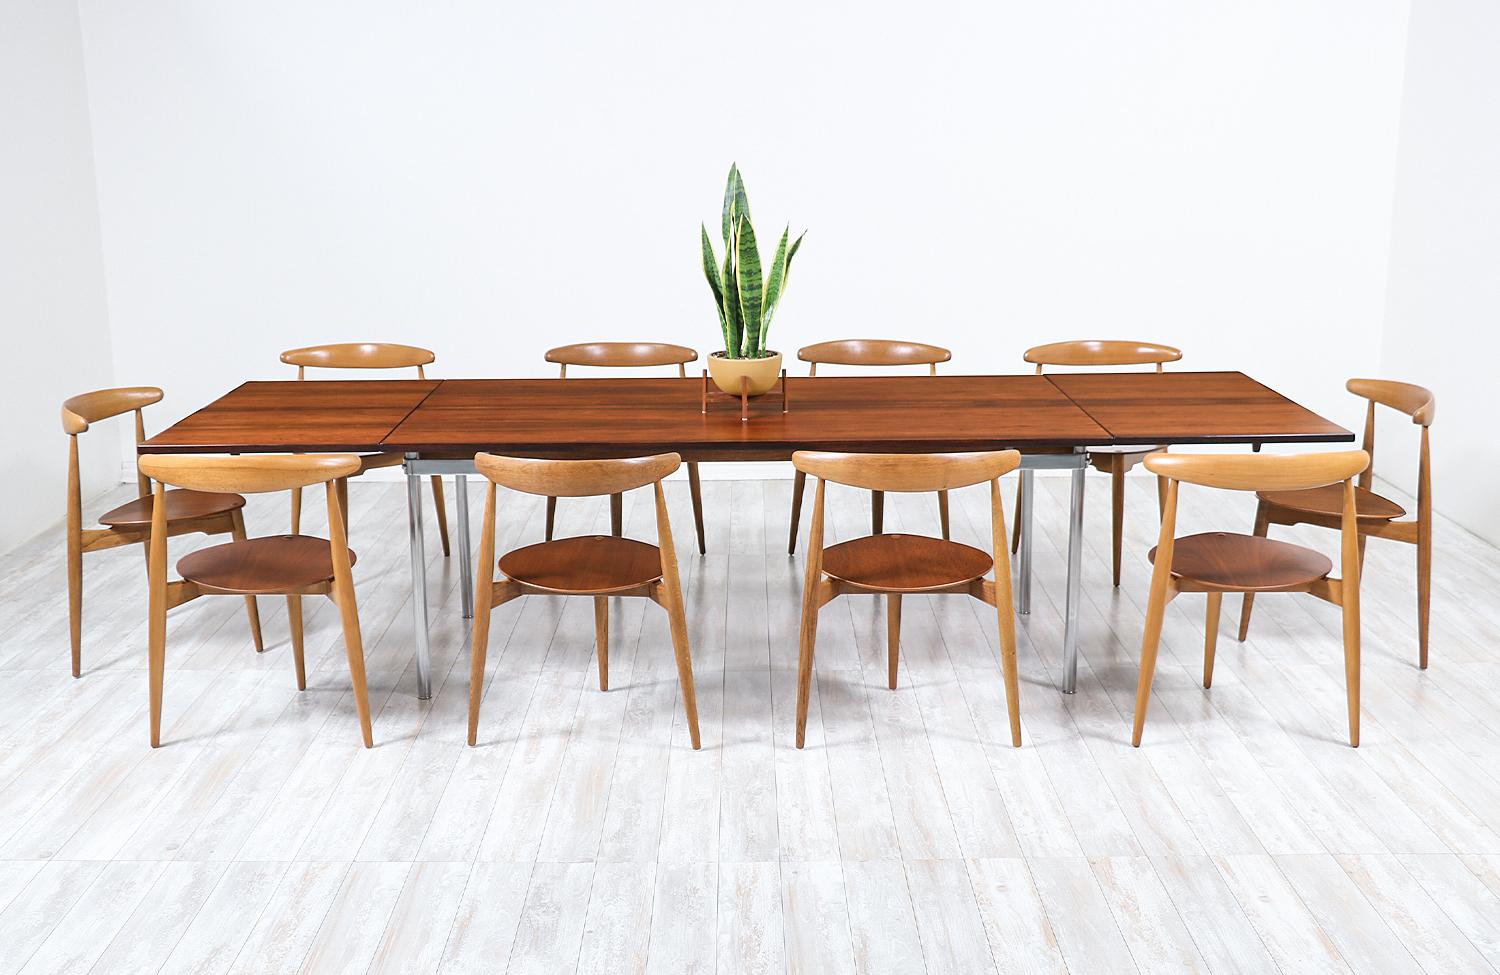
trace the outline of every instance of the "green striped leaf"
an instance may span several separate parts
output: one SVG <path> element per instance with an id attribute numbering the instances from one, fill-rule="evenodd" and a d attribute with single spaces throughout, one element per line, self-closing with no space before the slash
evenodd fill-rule
<path id="1" fill-rule="evenodd" d="M 724 309 L 724 298 L 719 269 L 706 230 L 706 225 L 700 225 L 703 268 L 715 300 L 716 309 L 726 344 L 729 342 L 729 331 Z"/>
<path id="2" fill-rule="evenodd" d="M 721 307 L 725 322 L 726 339 L 725 354 L 727 358 L 740 358 L 742 350 L 743 332 L 737 280 L 733 232 L 726 247 L 722 268 L 721 283 L 723 290 L 723 299 Z"/>
<path id="3" fill-rule="evenodd" d="M 760 340 L 760 327 L 764 285 L 761 263 L 755 234 L 747 213 L 739 213 L 737 225 L 737 282 L 741 321 L 746 332 L 746 356 L 757 357 L 764 350 Z"/>
<path id="4" fill-rule="evenodd" d="M 759 328 L 758 340 L 762 351 L 766 346 L 768 329 L 784 287 L 788 256 L 789 226 L 779 241 L 767 279 Z"/>
<path id="5" fill-rule="evenodd" d="M 736 164 L 732 163 L 726 183 L 722 212 L 722 235 L 726 248 L 729 244 L 734 220 L 734 207 L 736 196 L 736 187 L 739 181 L 739 176 Z"/>

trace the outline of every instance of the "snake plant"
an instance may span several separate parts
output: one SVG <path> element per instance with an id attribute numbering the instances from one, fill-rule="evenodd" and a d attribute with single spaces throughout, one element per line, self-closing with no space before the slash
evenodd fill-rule
<path id="1" fill-rule="evenodd" d="M 722 208 L 722 231 L 724 250 L 722 262 L 715 256 L 705 224 L 700 226 L 704 272 L 713 294 L 724 339 L 724 356 L 731 359 L 767 357 L 766 338 L 770 323 L 785 289 L 790 264 L 806 232 L 789 244 L 789 226 L 784 231 L 777 247 L 767 276 L 763 278 L 763 267 L 751 218 L 744 182 L 736 166 L 732 164 L 728 176 Z"/>

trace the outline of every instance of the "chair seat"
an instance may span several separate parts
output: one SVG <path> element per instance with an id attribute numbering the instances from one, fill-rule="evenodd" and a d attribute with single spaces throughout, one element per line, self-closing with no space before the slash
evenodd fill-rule
<path id="1" fill-rule="evenodd" d="M 302 591 L 330 581 L 334 578 L 330 543 L 328 539 L 304 535 L 282 535 L 261 537 L 218 545 L 198 550 L 180 559 L 177 564 L 177 572 L 181 577 L 208 588 L 228 592 L 251 594 L 272 594 Z M 351 567 L 356 560 L 356 554 L 350 549 L 349 556 Z"/>
<path id="2" fill-rule="evenodd" d="M 167 522 L 179 522 L 200 519 L 224 514 L 245 507 L 245 499 L 237 494 L 223 494 L 180 489 L 165 491 Z M 111 509 L 99 518 L 100 524 L 115 528 L 149 528 L 152 518 L 155 496 L 146 496 Z"/>
<path id="3" fill-rule="evenodd" d="M 564 538 L 527 546 L 510 552 L 499 559 L 499 571 L 512 580 L 532 587 L 562 594 L 605 594 L 630 590 L 659 580 L 662 576 L 660 552 L 657 546 L 627 538 L 594 535 Z"/>
<path id="4" fill-rule="evenodd" d="M 1342 516 L 1343 504 L 1342 484 L 1333 484 L 1305 490 L 1258 492 L 1256 497 L 1270 504 L 1299 512 L 1338 516 Z M 1357 519 L 1387 521 L 1399 518 L 1406 514 L 1405 509 L 1394 502 L 1365 488 L 1355 487 Z"/>
<path id="5" fill-rule="evenodd" d="M 355 477 L 370 470 L 398 466 L 404 463 L 404 455 L 398 452 L 360 455 L 361 466 Z"/>
<path id="6" fill-rule="evenodd" d="M 1168 445 L 1132 444 L 1130 445 L 1093 446 L 1085 448 L 1089 455 L 1142 454 L 1142 455 L 1157 451 L 1166 449 Z"/>
<path id="7" fill-rule="evenodd" d="M 1332 571 L 1333 565 L 1330 559 L 1318 552 L 1295 544 L 1256 536 L 1231 533 L 1213 532 L 1177 538 L 1174 543 L 1172 575 L 1177 578 L 1199 584 L 1211 590 L 1232 591 L 1274 591 L 1306 584 L 1325 577 Z M 1157 550 L 1154 546 L 1147 555 L 1154 564 Z"/>
<path id="8" fill-rule="evenodd" d="M 937 590 L 965 583 L 982 577 L 994 564 L 988 553 L 964 544 L 927 536 L 900 534 L 878 534 L 855 539 L 828 547 L 823 554 L 823 571 L 831 577 L 868 589 L 896 592 L 919 592 Z"/>

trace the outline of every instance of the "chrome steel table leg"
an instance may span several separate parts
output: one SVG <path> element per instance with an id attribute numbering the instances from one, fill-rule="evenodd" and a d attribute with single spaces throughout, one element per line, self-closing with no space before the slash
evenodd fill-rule
<path id="1" fill-rule="evenodd" d="M 455 490 L 457 506 L 457 524 L 462 612 L 463 619 L 472 619 L 473 613 L 474 587 L 472 581 L 472 554 L 469 531 L 469 513 L 467 497 L 466 475 L 458 474 L 455 478 Z"/>
<path id="2" fill-rule="evenodd" d="M 1081 556 L 1085 486 L 1085 467 L 1079 466 L 1072 471 L 1069 535 L 1065 622 L 1063 692 L 1067 694 L 1075 693 L 1078 655 L 1078 621 L 1081 596 Z"/>
<path id="3" fill-rule="evenodd" d="M 405 455 L 407 476 L 414 636 L 416 649 L 417 687 L 419 699 L 426 700 L 431 698 L 431 673 L 425 568 L 425 557 L 422 520 L 422 478 L 414 469 L 417 454 L 409 453 Z"/>
<path id="4" fill-rule="evenodd" d="M 1019 472 L 1021 483 L 1021 501 L 1016 515 L 1021 533 L 1018 556 L 1019 576 L 1017 608 L 1019 614 L 1029 614 L 1031 609 L 1033 533 L 1032 517 L 1034 493 L 1034 471 L 1022 468 Z"/>

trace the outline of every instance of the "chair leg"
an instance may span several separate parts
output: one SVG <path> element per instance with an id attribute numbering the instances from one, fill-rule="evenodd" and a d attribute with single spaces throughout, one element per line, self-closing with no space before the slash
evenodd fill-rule
<path id="1" fill-rule="evenodd" d="M 800 517 L 807 475 L 800 470 L 795 473 L 792 497 L 792 502 L 788 548 L 788 555 L 795 554 Z"/>
<path id="2" fill-rule="evenodd" d="M 71 669 L 73 677 L 77 678 L 81 676 L 81 633 L 83 588 L 81 539 L 76 538 L 71 531 L 67 541 L 67 573 L 69 604 L 69 626 L 71 646 Z"/>
<path id="3" fill-rule="evenodd" d="M 300 533 L 300 523 L 302 503 L 302 487 L 291 489 L 291 504 L 290 533 L 295 535 Z"/>
<path id="4" fill-rule="evenodd" d="M 1360 734 L 1360 701 L 1361 657 L 1358 597 L 1357 592 L 1352 599 L 1346 594 L 1343 609 L 1343 637 L 1346 677 L 1346 690 L 1350 741 L 1351 747 L 1358 747 Z"/>
<path id="5" fill-rule="evenodd" d="M 687 467 L 698 547 L 701 556 L 706 554 L 706 546 L 700 476 L 697 462 L 688 462 Z"/>
<path id="6" fill-rule="evenodd" d="M 431 480 L 435 514 L 444 558 L 450 557 L 450 543 L 443 483 L 440 476 L 432 475 Z M 346 504 L 343 505 L 346 521 L 348 508 Z"/>
<path id="7" fill-rule="evenodd" d="M 1014 521 L 1012 528 L 1011 549 L 1012 555 L 1018 551 L 1021 538 L 1022 522 L 1020 515 L 1025 488 L 1025 479 L 1018 477 L 1015 504 L 1013 510 L 1015 514 Z"/>
<path id="8" fill-rule="evenodd" d="M 153 748 L 159 747 L 161 740 L 161 722 L 163 705 L 165 650 L 167 613 L 165 585 L 164 579 L 160 587 L 153 586 L 149 605 L 148 648 L 148 684 L 150 743 Z"/>
<path id="9" fill-rule="evenodd" d="M 1247 638 L 1255 594 L 1247 591 L 1243 596 L 1238 635 L 1239 642 L 1244 642 Z M 1257 508 L 1254 535 L 1260 537 L 1266 537 L 1268 533 L 1268 513 L 1266 501 L 1259 501 Z"/>
<path id="10" fill-rule="evenodd" d="M 363 742 L 366 748 L 373 747 L 373 741 L 363 648 L 357 609 L 353 587 L 348 580 L 335 581 L 336 600 L 340 613 L 347 658 Z"/>
<path id="11" fill-rule="evenodd" d="M 1112 509 L 1112 562 L 1113 584 L 1116 589 L 1120 586 L 1123 524 L 1125 501 L 1125 476 L 1124 455 L 1114 454 L 1111 463 Z"/>
<path id="12" fill-rule="evenodd" d="M 607 596 L 594 596 L 595 626 L 600 691 L 609 691 L 609 605 Z"/>
<path id="13" fill-rule="evenodd" d="M 484 573 L 476 584 L 475 600 L 471 639 L 471 661 L 469 687 L 468 744 L 473 747 L 476 743 L 481 701 L 483 691 L 489 629 L 493 598 L 492 568 Z M 486 531 L 490 532 L 493 526 L 487 525 Z M 549 497 L 549 502 L 556 501 Z"/>
<path id="14" fill-rule="evenodd" d="M 884 491 L 871 491 L 871 498 L 872 534 L 883 534 Z"/>
<path id="15" fill-rule="evenodd" d="M 1203 685 L 1206 689 L 1211 687 L 1214 666 L 1223 592 L 1208 592 L 1207 599 L 1203 680 Z"/>
<path id="16" fill-rule="evenodd" d="M 887 612 L 888 671 L 888 689 L 897 690 L 901 615 L 901 593 L 889 593 L 885 596 Z"/>
<path id="17" fill-rule="evenodd" d="M 1427 669 L 1429 660 L 1429 638 L 1431 579 L 1431 539 L 1430 532 L 1419 529 L 1417 544 L 1417 595 L 1419 654 L 1419 665 L 1421 669 Z"/>
<path id="18" fill-rule="evenodd" d="M 1144 631 L 1131 745 L 1140 747 L 1147 709 L 1150 697 L 1166 604 L 1165 586 L 1158 587 L 1153 580 L 1152 592 L 1149 597 Z"/>
<path id="19" fill-rule="evenodd" d="M 248 594 L 245 599 L 247 613 L 254 646 L 257 654 L 265 650 L 256 597 Z M 244 541 L 246 537 L 242 511 L 238 509 L 231 512 L 232 538 L 237 541 Z"/>
<path id="20" fill-rule="evenodd" d="M 611 535 L 615 537 L 622 537 L 623 529 L 623 493 L 617 493 L 610 496 L 610 509 Z"/>
<path id="21" fill-rule="evenodd" d="M 804 746 L 806 725 L 810 699 L 814 654 L 819 611 L 816 601 L 816 586 L 807 586 L 805 591 L 800 629 L 800 645 L 797 702 L 796 731 L 796 747 L 800 749 Z"/>
<path id="22" fill-rule="evenodd" d="M 941 535 L 944 540 L 951 540 L 950 530 L 949 495 L 947 490 L 938 491 L 938 500 Z"/>
<path id="23" fill-rule="evenodd" d="M 683 598 L 680 588 L 675 585 L 664 586 L 668 604 L 666 608 L 686 717 L 688 722 L 691 745 L 694 750 L 700 749 L 701 745 L 695 687 Z"/>
<path id="24" fill-rule="evenodd" d="M 544 537 L 546 541 L 552 541 L 554 537 L 555 519 L 557 503 L 557 498 L 549 496 L 546 500 L 545 529 Z"/>
<path id="25" fill-rule="evenodd" d="M 305 670 L 303 612 L 302 596 L 294 594 L 286 595 L 288 611 L 288 623 L 298 690 L 306 691 L 306 674 Z"/>

